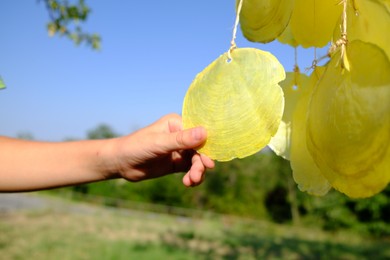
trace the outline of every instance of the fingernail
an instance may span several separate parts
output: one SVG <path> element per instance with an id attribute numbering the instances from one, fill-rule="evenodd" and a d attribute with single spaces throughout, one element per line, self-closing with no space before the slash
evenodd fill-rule
<path id="1" fill-rule="evenodd" d="M 203 131 L 204 131 L 202 127 L 197 127 L 193 129 L 192 132 L 192 136 L 194 139 L 194 140 L 198 141 L 203 139 L 204 137 Z"/>

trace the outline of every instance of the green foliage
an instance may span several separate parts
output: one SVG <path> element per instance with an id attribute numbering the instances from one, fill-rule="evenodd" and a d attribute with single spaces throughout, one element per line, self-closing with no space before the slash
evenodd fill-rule
<path id="1" fill-rule="evenodd" d="M 47 10 L 49 14 L 50 20 L 47 25 L 48 32 L 50 36 L 58 35 L 67 37 L 73 41 L 77 45 L 83 42 L 94 49 L 100 49 L 101 39 L 99 35 L 94 33 L 90 34 L 83 31 L 79 24 L 86 21 L 91 11 L 91 9 L 86 5 L 84 0 L 78 0 L 78 2 L 73 4 L 69 4 L 69 2 L 65 0 L 43 0 L 46 6 Z"/>
<path id="2" fill-rule="evenodd" d="M 325 230 L 353 229 L 362 233 L 370 234 L 379 237 L 390 236 L 390 188 L 388 187 L 381 193 L 370 198 L 362 199 L 350 199 L 344 195 L 332 190 L 326 197 L 313 197 L 307 196 L 301 200 L 302 204 L 306 210 L 305 214 L 306 220 L 310 223 L 322 226 Z"/>
<path id="3" fill-rule="evenodd" d="M 383 192 L 369 199 L 357 200 L 350 201 L 347 205 L 350 210 L 355 213 L 358 223 L 356 223 L 357 228 L 365 232 L 373 234 L 377 236 L 390 236 L 390 198 L 390 189 L 388 186 Z"/>
<path id="4" fill-rule="evenodd" d="M 215 169 L 208 172 L 207 177 L 203 185 L 193 188 L 187 188 L 181 185 L 182 174 L 170 175 L 162 178 L 141 182 L 134 184 L 119 180 L 114 180 L 84 185 L 68 188 L 81 193 L 92 195 L 142 202 L 161 204 L 178 207 L 192 208 L 254 218 L 267 219 L 272 219 L 280 208 L 285 212 L 290 210 L 290 204 L 287 198 L 287 181 L 291 176 L 280 170 L 286 167 L 284 160 L 270 152 L 265 152 L 240 160 L 235 160 L 225 163 L 217 163 Z M 281 187 L 286 191 L 284 199 L 286 203 L 282 205 L 276 205 L 278 208 L 266 206 L 266 200 L 270 194 Z M 291 220 L 291 214 L 287 213 L 288 218 L 284 218 L 283 222 Z M 96 135 L 89 132 L 88 136 L 95 138 Z"/>
<path id="5" fill-rule="evenodd" d="M 28 132 L 21 132 L 17 134 L 17 138 L 25 140 L 34 140 L 34 137 L 32 133 Z"/>
<path id="6" fill-rule="evenodd" d="M 96 128 L 89 131 L 88 130 L 87 137 L 88 139 L 92 140 L 101 139 L 105 139 L 117 137 L 119 136 L 109 125 L 105 124 L 101 124 L 96 127 Z"/>
<path id="7" fill-rule="evenodd" d="M 0 89 L 1 89 L 5 88 L 5 84 L 1 77 L 0 78 Z"/>
<path id="8" fill-rule="evenodd" d="M 208 171 L 204 183 L 198 187 L 188 188 L 181 184 L 182 174 L 169 175 L 165 177 L 137 183 L 129 183 L 123 180 L 114 180 L 65 188 L 79 198 L 86 194 L 104 198 L 96 202 L 111 206 L 125 207 L 126 202 L 151 203 L 173 207 L 188 208 L 251 218 L 269 220 L 279 223 L 290 223 L 322 228 L 331 231 L 336 231 L 342 229 L 352 229 L 361 233 L 373 235 L 379 237 L 390 236 L 390 188 L 373 197 L 365 199 L 351 199 L 336 191 L 330 191 L 326 196 L 320 197 L 312 196 L 298 190 L 293 180 L 289 162 L 276 155 L 267 149 L 252 156 L 223 163 L 216 163 L 216 167 L 212 170 Z M 110 127 L 104 123 L 87 132 L 88 139 L 98 139 L 115 137 L 119 135 Z"/>
<path id="9" fill-rule="evenodd" d="M 318 229 L 309 227 L 294 228 L 274 224 L 270 222 L 218 216 L 199 218 L 184 218 L 141 211 L 113 210 L 107 208 L 86 206 L 85 204 L 71 203 L 59 199 L 49 198 L 50 202 L 47 208 L 36 210 L 20 210 L 13 212 L 2 212 L 0 224 L 0 241 L 1 259 L 191 259 L 379 259 L 390 259 L 390 249 L 386 240 L 380 241 L 357 235 L 353 232 L 325 232 Z"/>

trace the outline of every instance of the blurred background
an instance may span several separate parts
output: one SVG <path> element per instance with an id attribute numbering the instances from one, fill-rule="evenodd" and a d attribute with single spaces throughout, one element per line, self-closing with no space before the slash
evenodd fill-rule
<path id="1" fill-rule="evenodd" d="M 188 189 L 182 186 L 180 174 L 135 184 L 117 180 L 29 194 L 0 194 L 0 252 L 3 259 L 53 259 L 126 259 L 138 257 L 149 259 L 266 259 L 390 259 L 390 188 L 370 199 L 354 200 L 334 191 L 323 197 L 314 197 L 299 191 L 292 177 L 289 163 L 265 149 L 257 154 L 245 159 L 217 164 L 215 169 L 209 172 L 204 184 L 199 187 Z M 67 1 L 71 5 L 82 7 L 78 12 L 70 12 L 79 22 L 73 23 L 71 19 L 53 21 L 57 16 L 55 5 L 61 6 L 62 1 L 6 0 L 0 3 L 0 74 L 7 88 L 0 91 L 0 135 L 40 140 L 55 141 L 108 138 L 129 133 L 153 122 L 167 113 L 180 113 L 184 96 L 194 77 L 215 59 L 229 49 L 235 17 L 234 1 L 126 1 L 122 0 L 102 1 Z M 250 43 L 238 32 L 236 42 L 239 47 L 256 47 L 273 53 L 289 72 L 293 69 L 295 62 L 294 48 L 275 42 L 265 45 Z M 311 66 L 315 50 L 298 48 L 297 62 L 302 71 Z M 318 58 L 326 53 L 325 49 L 316 51 Z"/>

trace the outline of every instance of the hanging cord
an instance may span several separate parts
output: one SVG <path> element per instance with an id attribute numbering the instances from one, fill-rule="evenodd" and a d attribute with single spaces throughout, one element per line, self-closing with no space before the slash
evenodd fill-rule
<path id="1" fill-rule="evenodd" d="M 340 47 L 341 49 L 341 64 L 342 68 L 349 70 L 349 65 L 348 60 L 346 56 L 346 47 L 348 42 L 347 35 L 347 10 L 348 0 L 343 0 L 338 4 L 343 4 L 342 21 L 340 28 L 341 26 L 341 36 L 330 48 L 328 52 L 328 56 L 331 57 L 334 52 Z"/>
<path id="2" fill-rule="evenodd" d="M 295 90 L 298 85 L 298 80 L 297 78 L 300 72 L 300 70 L 298 64 L 298 56 L 297 47 L 294 47 L 294 70 L 293 68 L 294 76 L 294 87 L 293 87 Z"/>
<path id="3" fill-rule="evenodd" d="M 228 56 L 228 61 L 231 61 L 232 59 L 231 54 L 236 47 L 237 47 L 235 42 L 239 20 L 240 13 L 242 8 L 243 0 L 240 0 L 239 4 L 238 4 L 236 17 L 233 32 L 232 39 L 230 43 L 230 47 L 227 54 Z"/>
<path id="4" fill-rule="evenodd" d="M 347 69 L 348 71 L 349 69 L 349 65 L 346 63 L 348 62 L 346 56 L 346 46 L 348 42 L 347 37 L 347 0 L 343 0 L 343 4 L 342 27 L 341 37 L 342 41 L 341 46 L 342 67 Z"/>
<path id="5" fill-rule="evenodd" d="M 312 66 L 313 70 L 314 70 L 318 63 L 317 54 L 317 47 L 314 47 L 314 59 L 312 63 Z"/>

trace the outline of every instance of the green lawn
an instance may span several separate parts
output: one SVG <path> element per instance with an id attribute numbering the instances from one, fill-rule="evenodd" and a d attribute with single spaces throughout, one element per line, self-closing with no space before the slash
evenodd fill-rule
<path id="1" fill-rule="evenodd" d="M 227 217 L 220 217 L 195 219 L 137 211 L 126 211 L 85 205 L 78 203 L 61 201 L 57 206 L 38 210 L 22 210 L 10 213 L 0 213 L 0 251 L 1 259 L 390 259 L 390 241 L 376 241 L 360 237 L 352 233 L 328 233 L 318 230 L 276 225 L 271 223 Z"/>

